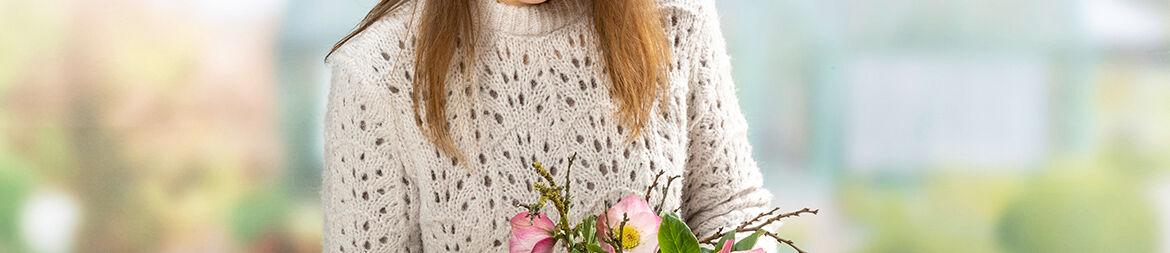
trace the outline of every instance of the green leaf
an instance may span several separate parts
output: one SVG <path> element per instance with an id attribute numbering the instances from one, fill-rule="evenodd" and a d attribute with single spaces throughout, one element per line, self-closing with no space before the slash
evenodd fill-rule
<path id="1" fill-rule="evenodd" d="M 586 218 L 579 223 L 573 228 L 571 233 L 575 241 L 571 242 L 575 245 L 584 245 L 589 252 L 605 252 L 599 245 L 596 230 L 596 226 L 597 216 L 593 215 Z"/>
<path id="2" fill-rule="evenodd" d="M 578 229 L 577 233 L 580 240 L 588 245 L 598 245 L 597 241 L 596 224 L 597 216 L 594 215 L 586 218 L 582 222 L 578 224 Z"/>
<path id="3" fill-rule="evenodd" d="M 720 251 L 727 240 L 731 240 L 734 241 L 735 231 L 732 231 L 722 236 L 716 245 L 715 249 L 713 251 L 717 252 Z"/>
<path id="4" fill-rule="evenodd" d="M 700 247 L 697 239 L 688 226 L 678 218 L 677 213 L 668 213 L 661 218 L 663 219 L 658 231 L 658 237 L 660 249 L 662 253 L 700 253 Z"/>
<path id="5" fill-rule="evenodd" d="M 749 250 L 753 249 L 759 237 L 763 234 L 764 230 L 757 230 L 757 231 L 737 242 L 733 246 L 732 251 L 738 251 Z"/>
<path id="6" fill-rule="evenodd" d="M 712 253 L 717 252 L 716 250 L 705 248 L 700 248 L 701 253 Z"/>
<path id="7" fill-rule="evenodd" d="M 590 252 L 595 253 L 608 253 L 608 252 L 604 250 L 599 246 L 595 244 L 590 244 L 586 246 Z"/>

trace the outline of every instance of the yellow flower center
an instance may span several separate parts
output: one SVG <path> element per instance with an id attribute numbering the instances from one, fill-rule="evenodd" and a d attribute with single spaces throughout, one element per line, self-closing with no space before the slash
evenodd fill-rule
<path id="1" fill-rule="evenodd" d="M 614 234 L 618 234 L 621 239 L 621 242 L 623 250 L 628 250 L 632 249 L 640 244 L 640 240 L 639 231 L 633 227 L 627 224 L 622 231 L 617 231 L 620 229 L 616 228 L 611 232 Z"/>

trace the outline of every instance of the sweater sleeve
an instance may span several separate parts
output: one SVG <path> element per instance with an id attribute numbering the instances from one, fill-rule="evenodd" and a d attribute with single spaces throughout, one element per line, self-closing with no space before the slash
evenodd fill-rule
<path id="1" fill-rule="evenodd" d="M 683 213 L 689 226 L 700 236 L 710 235 L 720 228 L 731 229 L 769 207 L 772 196 L 762 185 L 762 179 L 758 168 L 751 156 L 751 149 L 747 136 L 747 125 L 739 106 L 724 40 L 719 24 L 714 1 L 703 0 L 692 3 L 690 15 L 679 15 L 670 19 L 672 23 L 683 26 L 674 38 L 677 43 L 695 45 L 685 49 L 682 61 L 692 69 L 689 80 L 689 90 L 687 96 L 688 138 L 684 193 Z"/>
<path id="2" fill-rule="evenodd" d="M 321 196 L 323 208 L 323 252 L 421 252 L 422 242 L 420 236 L 418 186 L 406 168 L 413 168 L 402 154 L 396 129 L 398 121 L 387 118 L 388 113 L 374 113 L 389 110 L 390 105 L 374 85 L 362 83 L 372 78 L 363 78 L 354 71 L 356 61 L 346 56 L 343 49 L 330 58 L 329 65 L 333 69 L 324 119 L 324 166 Z"/>

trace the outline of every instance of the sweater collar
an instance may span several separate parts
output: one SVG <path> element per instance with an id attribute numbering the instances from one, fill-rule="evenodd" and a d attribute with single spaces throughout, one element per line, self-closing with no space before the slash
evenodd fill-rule
<path id="1" fill-rule="evenodd" d="M 547 33 L 574 22 L 578 22 L 586 17 L 589 6 L 587 0 L 550 0 L 541 4 L 526 6 L 516 6 L 500 3 L 495 0 L 475 0 L 479 4 L 480 20 L 483 28 L 511 34 L 524 35 L 530 35 Z"/>

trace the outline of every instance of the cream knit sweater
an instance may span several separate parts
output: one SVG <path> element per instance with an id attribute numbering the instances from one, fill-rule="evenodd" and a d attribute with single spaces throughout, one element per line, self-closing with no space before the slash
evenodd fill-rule
<path id="1" fill-rule="evenodd" d="M 406 3 L 352 39 L 328 59 L 333 74 L 324 125 L 325 147 L 322 198 L 324 213 L 324 250 L 332 252 L 507 252 L 510 231 L 508 219 L 524 209 L 513 204 L 534 202 L 531 183 L 539 181 L 529 164 L 540 160 L 558 178 L 563 178 L 567 157 L 576 152 L 579 157 L 573 168 L 574 221 L 598 213 L 623 196 L 643 193 L 657 172 L 666 171 L 664 176 L 680 176 L 665 198 L 665 211 L 679 208 L 681 217 L 701 236 L 714 233 L 717 228 L 733 226 L 768 207 L 771 196 L 764 188 L 746 136 L 747 126 L 738 104 L 713 0 L 658 0 L 674 57 L 663 111 L 657 105 L 641 136 L 629 143 L 622 143 L 631 130 L 621 128 L 613 117 L 617 105 L 608 96 L 609 80 L 601 70 L 605 65 L 596 46 L 586 0 L 553 0 L 537 6 L 517 7 L 481 0 L 478 22 L 481 30 L 475 63 L 459 63 L 451 71 L 471 67 L 472 75 L 449 74 L 449 118 L 454 142 L 467 159 L 470 170 L 436 149 L 416 127 L 410 99 L 414 37 L 409 24 L 416 4 Z M 650 202 L 657 204 L 663 197 L 656 194 Z M 556 220 L 552 207 L 545 210 Z"/>

